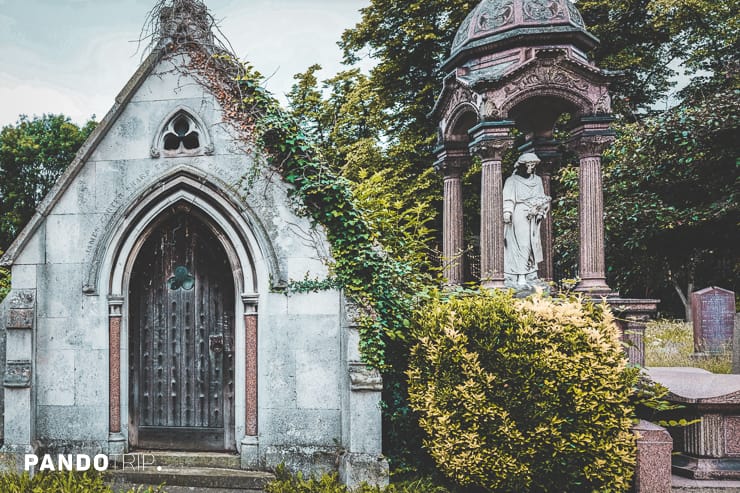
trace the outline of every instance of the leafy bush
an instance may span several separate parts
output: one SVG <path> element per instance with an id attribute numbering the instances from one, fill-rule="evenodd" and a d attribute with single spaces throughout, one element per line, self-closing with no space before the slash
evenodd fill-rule
<path id="1" fill-rule="evenodd" d="M 114 493 L 113 489 L 105 483 L 105 475 L 90 471 L 82 472 L 68 471 L 70 472 L 40 472 L 31 477 L 27 471 L 22 474 L 14 473 L 0 474 L 0 492 L 7 493 Z M 140 487 L 136 489 L 130 489 L 127 493 L 166 493 L 162 487 Z"/>
<path id="2" fill-rule="evenodd" d="M 418 313 L 414 322 L 419 341 L 412 351 L 409 373 L 411 405 L 422 413 L 421 426 L 428 434 L 425 445 L 442 471 L 464 486 L 476 486 L 488 491 L 600 491 L 623 491 L 628 488 L 635 460 L 634 437 L 630 431 L 631 413 L 630 396 L 638 371 L 627 367 L 612 315 L 604 305 L 594 305 L 575 298 L 554 300 L 539 296 L 520 300 L 505 292 L 483 293 L 454 296 L 448 300 L 434 299 Z"/>
<path id="3" fill-rule="evenodd" d="M 293 475 L 288 472 L 283 465 L 279 465 L 276 471 L 276 479 L 267 485 L 265 489 L 265 493 L 450 493 L 447 489 L 434 483 L 430 478 L 420 478 L 392 484 L 384 488 L 363 484 L 352 491 L 340 482 L 336 474 L 325 474 L 318 478 L 312 477 L 306 478 L 300 473 Z"/>

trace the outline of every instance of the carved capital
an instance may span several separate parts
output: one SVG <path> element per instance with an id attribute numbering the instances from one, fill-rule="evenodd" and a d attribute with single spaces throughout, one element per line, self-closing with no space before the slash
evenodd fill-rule
<path id="1" fill-rule="evenodd" d="M 438 159 L 434 164 L 435 170 L 441 173 L 446 177 L 459 177 L 462 173 L 470 164 L 470 156 L 467 149 L 455 149 L 443 148 L 437 152 Z"/>
<path id="2" fill-rule="evenodd" d="M 350 387 L 352 391 L 374 391 L 378 392 L 382 391 L 383 386 L 382 377 L 377 369 L 370 368 L 363 363 L 359 362 L 350 362 L 349 367 Z"/>
<path id="3" fill-rule="evenodd" d="M 488 139 L 478 140 L 470 144 L 470 153 L 479 157 L 484 161 L 488 161 L 492 160 L 497 161 L 501 161 L 505 152 L 513 145 L 513 138 L 492 138 Z"/>
<path id="4" fill-rule="evenodd" d="M 124 299 L 122 296 L 116 296 L 110 295 L 108 296 L 109 316 L 112 317 L 122 317 L 122 310 Z"/>
<path id="5" fill-rule="evenodd" d="M 24 359 L 19 361 L 8 361 L 5 368 L 3 382 L 4 387 L 19 388 L 27 388 L 31 386 L 32 376 L 32 362 Z"/>
<path id="6" fill-rule="evenodd" d="M 583 135 L 575 138 L 568 143 L 569 147 L 582 159 L 598 157 L 612 144 L 615 139 L 614 135 Z"/>

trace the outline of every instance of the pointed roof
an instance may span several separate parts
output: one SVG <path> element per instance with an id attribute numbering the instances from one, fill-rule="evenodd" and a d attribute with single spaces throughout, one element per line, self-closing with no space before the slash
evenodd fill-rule
<path id="1" fill-rule="evenodd" d="M 158 17 L 149 19 L 152 40 L 151 51 L 115 98 L 114 104 L 80 148 L 71 163 L 37 207 L 34 215 L 6 251 L 0 259 L 0 266 L 7 267 L 11 266 L 76 177 L 118 119 L 131 99 L 164 55 L 174 53 L 196 44 L 206 47 L 214 46 L 215 42 L 211 28 L 215 23 L 202 0 L 172 0 L 168 6 L 165 0 L 160 0 L 152 11 Z"/>

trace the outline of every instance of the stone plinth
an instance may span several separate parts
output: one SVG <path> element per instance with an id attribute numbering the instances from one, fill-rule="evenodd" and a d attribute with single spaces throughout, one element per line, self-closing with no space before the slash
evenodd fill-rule
<path id="1" fill-rule="evenodd" d="M 667 399 L 684 407 L 674 411 L 676 418 L 697 421 L 687 426 L 670 429 L 675 445 L 676 452 L 673 456 L 673 473 L 695 479 L 740 479 L 740 376 L 713 374 L 704 370 L 695 368 L 650 368 L 647 373 L 651 379 L 667 387 L 670 391 Z"/>
<path id="2" fill-rule="evenodd" d="M 645 358 L 644 335 L 647 322 L 655 316 L 659 300 L 653 299 L 631 299 L 614 296 L 605 298 L 616 317 L 617 323 L 621 332 L 622 341 L 626 342 L 625 350 L 630 364 L 644 366 Z M 598 302 L 601 298 L 595 297 L 593 300 Z"/>
<path id="3" fill-rule="evenodd" d="M 636 493 L 671 493 L 671 455 L 673 444 L 673 440 L 665 428 L 641 419 L 638 424 L 632 428 L 637 438 L 637 460 L 632 490 Z"/>
<path id="4" fill-rule="evenodd" d="M 716 287 L 709 287 L 704 289 L 696 291 L 691 294 L 691 303 L 694 338 L 694 348 L 696 353 L 707 352 L 713 353 L 721 352 L 732 344 L 735 309 L 735 292 Z"/>

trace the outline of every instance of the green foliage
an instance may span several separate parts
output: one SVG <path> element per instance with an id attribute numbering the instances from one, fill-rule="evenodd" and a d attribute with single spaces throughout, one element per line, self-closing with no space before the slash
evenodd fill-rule
<path id="1" fill-rule="evenodd" d="M 450 493 L 445 487 L 435 484 L 430 478 L 421 478 L 397 483 L 393 483 L 386 487 L 382 488 L 375 486 L 370 486 L 364 483 L 354 489 L 350 490 L 339 481 L 336 474 L 325 474 L 318 478 L 313 477 L 305 478 L 300 472 L 294 475 L 290 474 L 281 463 L 276 470 L 276 479 L 267 485 L 265 489 L 266 493 Z"/>
<path id="2" fill-rule="evenodd" d="M 16 124 L 3 127 L 0 131 L 0 248 L 6 248 L 35 212 L 36 208 L 54 183 L 71 162 L 79 148 L 97 124 L 91 120 L 81 128 L 62 115 L 45 115 L 31 119 L 22 115 Z"/>
<path id="3" fill-rule="evenodd" d="M 617 140 L 604 156 L 603 165 L 607 265 L 610 285 L 628 296 L 661 298 L 670 311 L 680 313 L 680 299 L 676 295 L 677 290 L 685 294 L 693 286 L 717 285 L 737 291 L 740 266 L 735 245 L 737 225 L 740 221 L 738 160 L 740 156 L 740 144 L 737 137 L 740 126 L 740 90 L 728 90 L 687 102 L 669 111 L 639 122 L 619 126 Z M 555 220 L 558 271 L 574 272 L 578 240 L 577 226 L 578 176 L 575 166 L 559 170 Z"/>
<path id="4" fill-rule="evenodd" d="M 297 121 L 281 108 L 276 99 L 261 86 L 262 76 L 249 65 L 241 64 L 228 54 L 212 56 L 197 51 L 191 53 L 193 67 L 214 88 L 227 118 L 238 128 L 244 129 L 246 139 L 254 139 L 267 155 L 271 165 L 291 187 L 290 192 L 297 200 L 299 211 L 323 226 L 332 248 L 332 285 L 341 286 L 349 297 L 358 304 L 363 313 L 360 322 L 360 350 L 365 363 L 380 368 L 386 368 L 386 346 L 390 340 L 400 340 L 405 337 L 422 277 L 406 263 L 390 256 L 380 245 L 378 233 L 369 225 L 364 213 L 358 208 L 348 181 L 334 173 L 325 163 L 312 138 Z M 319 288 L 315 281 L 305 280 L 295 287 L 299 290 Z"/>
<path id="5" fill-rule="evenodd" d="M 704 369 L 713 373 L 730 373 L 732 365 L 731 358 L 732 354 L 731 347 L 717 354 L 707 355 L 703 357 L 695 357 L 694 352 L 694 338 L 692 324 L 680 321 L 662 320 L 655 320 L 647 324 L 644 337 L 645 349 L 645 367 L 695 367 Z"/>
<path id="6" fill-rule="evenodd" d="M 10 274 L 9 270 L 3 267 L 0 267 L 0 303 L 4 299 L 10 290 L 11 284 Z M 0 249 L 0 256 L 1 258 L 4 252 Z"/>
<path id="7" fill-rule="evenodd" d="M 586 303 L 576 298 L 550 299 L 538 296 L 520 300 L 505 292 L 481 293 L 453 296 L 448 300 L 434 299 L 418 312 L 413 324 L 420 340 L 412 350 L 409 374 L 411 404 L 422 413 L 421 426 L 429 434 L 425 444 L 441 470 L 465 486 L 476 486 L 488 491 L 625 491 L 629 486 L 635 455 L 634 438 L 630 431 L 632 407 L 629 400 L 638 370 L 627 367 L 613 317 L 606 306 Z"/>
<path id="8" fill-rule="evenodd" d="M 78 472 L 73 470 L 65 472 L 40 472 L 31 477 L 26 471 L 22 474 L 14 473 L 7 473 L 0 475 L 0 490 L 4 493 L 113 493 L 113 489 L 105 483 L 105 476 L 93 471 Z M 166 493 L 162 486 L 158 487 L 140 487 L 136 489 L 130 489 L 125 493 Z"/>

